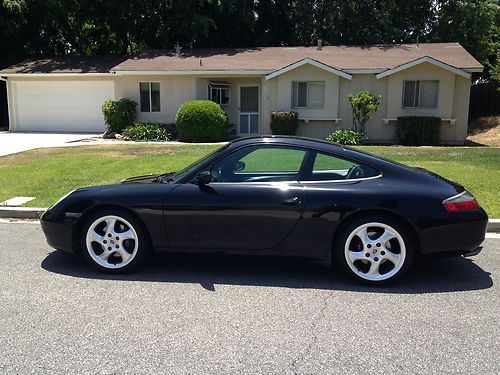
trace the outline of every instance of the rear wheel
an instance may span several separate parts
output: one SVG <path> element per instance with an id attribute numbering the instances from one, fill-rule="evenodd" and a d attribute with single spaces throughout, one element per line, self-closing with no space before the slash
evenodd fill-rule
<path id="1" fill-rule="evenodd" d="M 385 284 L 403 275 L 411 265 L 414 255 L 414 245 L 411 241 L 411 237 L 404 226 L 392 219 L 383 217 L 368 217 L 353 221 L 346 226 L 338 238 L 334 245 L 335 258 L 342 271 L 359 281 L 370 284 Z"/>
<path id="2" fill-rule="evenodd" d="M 114 273 L 126 271 L 136 266 L 144 259 L 147 254 L 147 238 L 140 222 L 130 215 L 125 212 L 117 210 L 100 211 L 88 218 L 82 230 L 81 237 L 81 245 L 83 254 L 89 262 L 100 270 L 105 272 Z"/>

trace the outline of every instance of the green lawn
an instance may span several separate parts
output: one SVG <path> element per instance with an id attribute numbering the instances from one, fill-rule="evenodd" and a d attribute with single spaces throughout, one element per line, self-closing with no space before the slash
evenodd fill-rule
<path id="1" fill-rule="evenodd" d="M 35 200 L 28 203 L 27 206 L 47 207 L 68 191 L 78 187 L 110 183 L 132 176 L 178 170 L 218 147 L 205 145 L 135 145 L 87 146 L 64 148 L 54 148 L 34 150 L 8 156 L 0 157 L 0 201 L 16 196 L 35 196 Z M 429 147 L 362 146 L 361 149 L 413 166 L 426 168 L 447 178 L 459 182 L 472 192 L 491 217 L 500 218 L 500 148 Z"/>

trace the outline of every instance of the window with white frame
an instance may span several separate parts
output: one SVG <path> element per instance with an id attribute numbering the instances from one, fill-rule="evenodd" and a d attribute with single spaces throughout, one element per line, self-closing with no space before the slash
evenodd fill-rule
<path id="1" fill-rule="evenodd" d="M 140 112 L 161 112 L 160 97 L 160 82 L 139 82 L 140 90 Z"/>
<path id="2" fill-rule="evenodd" d="M 299 108 L 320 109 L 324 108 L 325 85 L 325 81 L 293 81 L 292 84 L 292 108 Z"/>
<path id="3" fill-rule="evenodd" d="M 438 81 L 434 80 L 422 80 L 420 81 L 403 81 L 403 89 L 402 108 L 437 108 L 438 92 Z"/>
<path id="4" fill-rule="evenodd" d="M 220 105 L 230 105 L 230 90 L 228 82 L 209 82 L 208 88 L 209 92 L 209 100 L 210 100 Z"/>

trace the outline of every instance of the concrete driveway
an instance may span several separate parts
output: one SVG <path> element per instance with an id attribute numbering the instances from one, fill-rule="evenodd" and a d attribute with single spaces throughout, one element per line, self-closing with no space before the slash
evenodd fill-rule
<path id="1" fill-rule="evenodd" d="M 10 132 L 4 131 L 6 132 L 0 132 L 0 156 L 12 154 L 32 149 L 47 147 L 60 147 L 72 142 L 73 142 L 94 136 L 97 134 L 85 133 L 26 133 Z"/>

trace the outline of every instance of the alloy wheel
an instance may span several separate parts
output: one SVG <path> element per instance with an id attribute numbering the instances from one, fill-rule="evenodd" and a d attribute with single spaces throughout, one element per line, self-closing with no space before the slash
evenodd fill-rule
<path id="1" fill-rule="evenodd" d="M 134 228 L 128 221 L 121 217 L 114 215 L 107 215 L 97 219 L 88 227 L 86 238 L 86 248 L 92 260 L 102 267 L 108 269 L 120 269 L 131 263 L 137 254 L 139 246 L 138 234 Z"/>
<path id="2" fill-rule="evenodd" d="M 407 252 L 405 243 L 403 238 L 397 230 L 386 224 L 378 222 L 369 222 L 359 226 L 352 231 L 345 242 L 344 255 L 349 268 L 358 276 L 366 280 L 375 282 L 386 280 L 396 275 L 402 268 L 405 262 Z"/>

